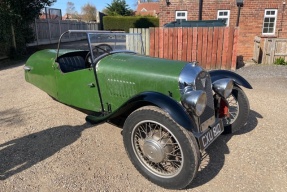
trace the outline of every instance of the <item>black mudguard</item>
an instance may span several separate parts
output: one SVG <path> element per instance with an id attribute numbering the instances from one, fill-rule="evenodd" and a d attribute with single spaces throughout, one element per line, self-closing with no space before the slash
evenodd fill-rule
<path id="1" fill-rule="evenodd" d="M 125 118 L 130 114 L 137 109 L 141 107 L 150 105 L 159 107 L 160 108 L 169 114 L 173 120 L 181 126 L 190 131 L 194 132 L 198 132 L 198 129 L 192 116 L 189 116 L 180 104 L 176 101 L 170 97 L 161 93 L 155 92 L 144 92 L 135 96 L 128 101 L 116 111 L 104 117 L 87 116 L 86 119 L 87 121 L 96 123 L 105 119 L 107 121 L 110 119 L 112 119 L 124 116 Z"/>
<path id="2" fill-rule="evenodd" d="M 231 71 L 223 70 L 212 70 L 214 71 L 209 71 L 209 73 L 211 77 L 212 82 L 216 81 L 217 80 L 225 78 L 229 78 L 233 79 L 233 81 L 237 84 L 249 89 L 252 89 L 252 87 L 246 79 L 245 79 L 241 76 Z"/>

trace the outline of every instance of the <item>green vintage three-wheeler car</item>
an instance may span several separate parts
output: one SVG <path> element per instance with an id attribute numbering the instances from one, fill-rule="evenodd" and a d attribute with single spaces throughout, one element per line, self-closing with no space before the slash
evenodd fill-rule
<path id="1" fill-rule="evenodd" d="M 220 70 L 206 71 L 195 62 L 176 61 L 149 57 L 142 55 L 143 48 L 140 34 L 133 34 L 117 32 L 93 31 L 73 31 L 64 32 L 59 41 L 58 49 L 43 50 L 35 53 L 29 58 L 24 67 L 26 81 L 40 88 L 56 100 L 81 111 L 87 114 L 86 120 L 91 123 L 108 122 L 122 128 L 124 146 L 131 161 L 138 171 L 150 181 L 165 188 L 178 189 L 186 187 L 194 178 L 198 170 L 201 154 L 222 132 L 232 133 L 240 129 L 246 124 L 249 113 L 249 101 L 239 85 L 251 89 L 251 85 L 242 77 L 230 71 Z"/>

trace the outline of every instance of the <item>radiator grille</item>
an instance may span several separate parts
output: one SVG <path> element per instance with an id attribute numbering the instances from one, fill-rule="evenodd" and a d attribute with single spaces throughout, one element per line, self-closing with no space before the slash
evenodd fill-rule
<path id="1" fill-rule="evenodd" d="M 193 90 L 201 90 L 205 92 L 207 97 L 207 104 L 205 109 L 201 116 L 196 119 L 198 119 L 197 123 L 199 126 L 200 131 L 204 131 L 206 129 L 211 125 L 215 123 L 214 101 L 213 97 L 212 84 L 211 79 L 209 73 L 204 70 L 195 63 L 194 62 L 186 65 L 185 66 L 182 70 L 179 77 L 179 87 L 181 95 L 185 94 L 184 93 L 184 90 L 186 86 L 192 87 Z"/>
<path id="2" fill-rule="evenodd" d="M 215 114 L 214 111 L 214 102 L 213 98 L 212 85 L 210 77 L 208 73 L 203 73 L 198 75 L 195 82 L 196 90 L 202 90 L 206 92 L 207 100 L 207 104 L 205 109 L 201 116 L 199 118 L 199 123 L 200 125 L 205 122 L 211 118 L 213 118 Z"/>

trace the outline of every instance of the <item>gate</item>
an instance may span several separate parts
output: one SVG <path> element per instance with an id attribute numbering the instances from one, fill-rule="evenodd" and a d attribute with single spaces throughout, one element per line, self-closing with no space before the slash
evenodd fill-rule
<path id="1" fill-rule="evenodd" d="M 259 63 L 260 51 L 260 44 L 261 38 L 257 36 L 256 36 L 254 40 L 254 43 L 253 56 L 252 60 L 256 62 L 257 63 Z"/>
<path id="2" fill-rule="evenodd" d="M 283 58 L 286 62 L 287 60 L 287 39 L 275 38 L 267 38 L 269 39 L 265 39 L 264 46 L 263 56 L 262 63 L 267 64 L 273 64 L 277 58 Z"/>

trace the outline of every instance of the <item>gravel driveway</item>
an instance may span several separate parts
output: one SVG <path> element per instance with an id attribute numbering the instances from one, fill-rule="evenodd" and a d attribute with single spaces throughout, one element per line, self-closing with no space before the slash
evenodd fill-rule
<path id="1" fill-rule="evenodd" d="M 85 115 L 71 108 L 56 102 L 46 94 L 35 87 L 25 82 L 23 75 L 23 63 L 0 70 L 0 192 L 20 191 L 168 191 L 149 182 L 138 173 L 129 160 L 125 152 L 120 129 L 106 123 L 95 126 L 85 124 Z M 236 71 L 246 78 L 254 86 L 253 90 L 245 90 L 249 98 L 251 111 L 248 123 L 243 130 L 234 135 L 220 136 L 207 150 L 203 158 L 199 173 L 193 182 L 185 191 L 243 191 L 252 192 L 287 191 L 287 96 L 287 67 L 279 66 L 253 65 Z"/>

